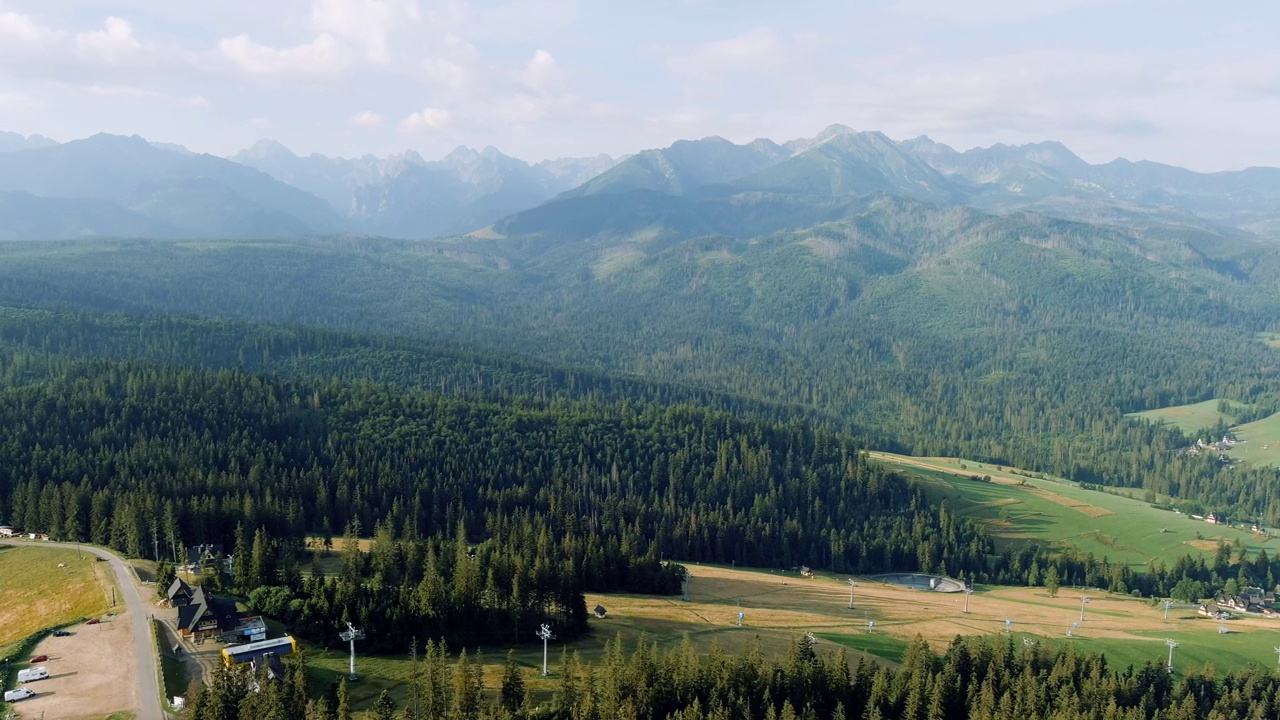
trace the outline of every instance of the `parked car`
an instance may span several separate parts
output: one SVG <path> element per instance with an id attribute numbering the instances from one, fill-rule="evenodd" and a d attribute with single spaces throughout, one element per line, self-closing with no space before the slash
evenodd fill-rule
<path id="1" fill-rule="evenodd" d="M 60 629 L 54 631 L 53 634 L 54 637 L 64 637 L 72 635 L 69 631 Z"/>
<path id="2" fill-rule="evenodd" d="M 49 674 L 46 667 L 38 667 L 27 669 L 19 669 L 16 680 L 20 683 L 24 683 L 36 681 L 48 678 Z"/>
<path id="3" fill-rule="evenodd" d="M 33 664 L 48 661 L 48 656 L 43 654 L 31 658 L 30 662 Z"/>
<path id="4" fill-rule="evenodd" d="M 98 624 L 102 621 L 101 620 L 97 618 L 92 618 L 86 622 L 86 625 L 94 625 Z"/>
<path id="5" fill-rule="evenodd" d="M 34 691 L 28 688 L 18 688 L 4 693 L 4 702 L 15 702 L 29 698 L 35 695 Z"/>

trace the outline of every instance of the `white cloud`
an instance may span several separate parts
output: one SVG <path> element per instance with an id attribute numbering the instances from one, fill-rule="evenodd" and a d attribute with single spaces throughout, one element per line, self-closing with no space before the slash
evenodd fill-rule
<path id="1" fill-rule="evenodd" d="M 39 107 L 40 103 L 34 97 L 27 93 L 21 92 L 0 92 L 0 109 L 29 109 Z"/>
<path id="2" fill-rule="evenodd" d="M 953 0 L 899 0 L 889 6 L 897 14 L 929 20 L 961 25 L 978 25 L 1015 22 L 1055 15 L 1100 5 L 1114 5 L 1118 0 L 1038 0 L 1032 3 L 1021 0 L 981 0 L 958 3 Z"/>
<path id="3" fill-rule="evenodd" d="M 379 126 L 383 123 L 385 119 L 382 115 L 369 111 L 365 111 L 350 118 L 350 123 L 360 127 L 374 127 Z"/>
<path id="4" fill-rule="evenodd" d="M 427 131 L 438 131 L 447 127 L 451 122 L 451 116 L 448 110 L 441 108 L 427 107 L 422 110 L 413 113 L 402 122 L 399 127 L 401 132 L 408 133 Z"/>
<path id="5" fill-rule="evenodd" d="M 181 105 L 194 108 L 205 109 L 212 109 L 212 103 L 202 95 L 189 95 L 183 96 L 173 95 L 149 89 L 124 86 L 92 85 L 84 88 L 88 93 L 97 97 L 112 98 L 122 98 L 134 100 L 146 100 Z"/>
<path id="6" fill-rule="evenodd" d="M 480 54 L 472 44 L 454 34 L 447 34 L 440 42 L 435 55 L 424 59 L 421 64 L 424 78 L 431 85 L 454 95 L 464 95 L 475 89 L 482 74 Z"/>
<path id="7" fill-rule="evenodd" d="M 312 28 L 316 31 L 348 40 L 361 47 L 370 60 L 380 65 L 390 64 L 392 56 L 390 37 L 401 27 L 419 22 L 420 16 L 416 2 L 409 0 L 317 0 L 312 7 L 310 20 Z"/>
<path id="8" fill-rule="evenodd" d="M 322 34 L 309 43 L 289 48 L 276 48 L 256 43 L 246 33 L 236 36 L 222 39 L 217 46 L 220 54 L 242 72 L 258 79 L 274 81 L 291 80 L 332 81 L 345 74 L 352 66 L 352 59 L 347 49 L 328 34 Z"/>
<path id="9" fill-rule="evenodd" d="M 106 19 L 101 30 L 77 33 L 74 39 L 74 44 L 77 50 L 89 59 L 110 64 L 116 64 L 142 51 L 142 44 L 134 37 L 132 25 L 125 20 L 113 16 Z"/>
<path id="10" fill-rule="evenodd" d="M 527 88 L 536 92 L 547 92 L 561 88 L 564 84 L 564 74 L 554 58 L 548 51 L 538 49 L 533 56 L 526 64 L 518 76 L 519 82 Z"/>
<path id="11" fill-rule="evenodd" d="M 0 16 L 0 53 L 5 49 L 45 50 L 60 42 L 66 36 L 61 32 L 38 24 L 29 16 L 11 12 L 2 12 Z"/>
<path id="12" fill-rule="evenodd" d="M 751 72 L 780 69 L 780 60 L 783 55 L 783 45 L 772 28 L 762 27 L 747 32 L 732 38 L 695 45 L 687 52 L 672 58 L 668 62 L 668 68 L 677 73 L 698 76 L 714 76 L 729 73 Z"/>

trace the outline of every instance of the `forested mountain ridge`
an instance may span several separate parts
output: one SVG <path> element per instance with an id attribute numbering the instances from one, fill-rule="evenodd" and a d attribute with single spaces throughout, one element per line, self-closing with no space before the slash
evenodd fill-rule
<path id="1" fill-rule="evenodd" d="M 170 237 L 284 235 L 333 232 L 344 228 L 342 221 L 315 197 L 244 166 L 223 159 L 152 144 L 141 138 L 100 134 L 83 140 L 0 153 L 0 192 L 25 193 L 37 200 L 61 199 L 64 204 L 82 203 L 87 213 L 104 204 L 114 205 L 121 214 L 131 213 L 153 222 L 141 230 L 149 234 Z M 103 236 L 133 229 L 115 224 L 86 224 L 78 234 Z M 30 232 L 71 232 L 67 229 L 36 226 Z M 67 235 L 36 235 L 21 236 L 46 240 Z"/>
<path id="2" fill-rule="evenodd" d="M 661 218 L 644 232 L 590 234 L 563 217 L 564 231 L 422 242 L 348 238 L 288 242 L 11 244 L 0 249 L 0 302 L 13 306 L 106 310 L 134 315 L 181 314 L 419 337 L 571 367 L 690 388 L 774 407 L 802 406 L 862 435 L 876 446 L 932 454 L 957 454 L 1050 471 L 1087 481 L 1142 487 L 1208 504 L 1232 502 L 1271 519 L 1280 509 L 1266 491 L 1266 470 L 1227 474 L 1210 459 L 1176 455 L 1185 438 L 1171 429 L 1143 428 L 1122 417 L 1125 412 L 1217 397 L 1267 404 L 1277 398 L 1274 351 L 1252 338 L 1275 317 L 1276 257 L 1273 247 L 1239 238 L 1224 248 L 1198 234 L 1135 233 L 1027 214 L 994 216 L 881 195 L 816 204 L 760 193 L 754 203 L 737 198 L 675 198 L 697 217 L 747 228 L 754 215 L 777 217 L 780 207 L 802 219 L 815 206 L 834 217 L 815 226 L 745 237 L 691 230 Z M 619 218 L 635 217 L 625 194 L 616 197 Z"/>
<path id="3" fill-rule="evenodd" d="M 1211 228 L 1229 228 L 1275 240 L 1280 222 L 1280 168 L 1250 168 L 1240 171 L 1201 173 L 1149 161 L 1131 162 L 1122 158 L 1095 166 L 1084 161 L 1059 142 L 1046 142 L 1017 146 L 997 145 L 960 152 L 924 137 L 896 142 L 875 131 L 858 131 L 835 124 L 812 139 L 798 139 L 779 145 L 763 138 L 740 146 L 718 137 L 678 142 L 662 150 L 646 150 L 629 158 L 560 199 L 648 190 L 675 196 L 695 197 L 757 191 L 809 197 L 854 197 L 881 192 L 946 205 L 964 205 L 995 212 L 1031 210 L 1065 218 L 1128 225 L 1155 217 L 1165 224 L 1198 223 Z"/>

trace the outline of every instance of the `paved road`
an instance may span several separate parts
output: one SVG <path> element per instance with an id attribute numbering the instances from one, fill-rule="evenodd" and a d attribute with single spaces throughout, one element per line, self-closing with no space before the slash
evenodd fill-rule
<path id="1" fill-rule="evenodd" d="M 107 560 L 115 574 L 133 630 L 135 656 L 137 665 L 139 711 L 136 720 L 166 720 L 167 716 L 162 706 L 160 696 L 158 663 L 149 625 L 149 605 L 144 602 L 134 581 L 134 575 L 126 560 L 109 551 L 91 546 L 79 546 L 82 550 Z M 54 547 L 69 549 L 72 544 L 21 540 L 14 541 L 2 540 L 0 544 Z"/>

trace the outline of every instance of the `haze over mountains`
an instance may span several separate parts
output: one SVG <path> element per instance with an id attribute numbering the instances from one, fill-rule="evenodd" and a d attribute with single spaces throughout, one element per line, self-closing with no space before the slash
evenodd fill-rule
<path id="1" fill-rule="evenodd" d="M 1091 165 L 1057 142 L 958 150 L 923 137 L 897 142 L 878 132 L 859 132 L 835 124 L 813 138 L 777 143 L 763 138 L 741 146 L 717 137 L 681 142 L 618 160 L 605 156 L 526 163 L 491 147 L 478 151 L 463 147 L 434 162 L 410 151 L 386 157 L 332 158 L 320 155 L 299 156 L 269 139 L 226 159 L 132 137 L 101 135 L 60 145 L 44 137 L 0 133 L 0 239 L 57 239 L 83 237 L 270 237 L 347 232 L 402 238 L 460 235 L 480 230 L 500 234 L 629 234 L 661 231 L 739 236 L 806 227 L 841 218 L 852 200 L 871 194 L 900 196 L 941 206 L 961 205 L 999 214 L 1026 209 L 1057 217 L 1145 228 L 1172 226 L 1222 236 L 1280 239 L 1280 168 L 1261 168 L 1206 174 L 1146 161 Z"/>

